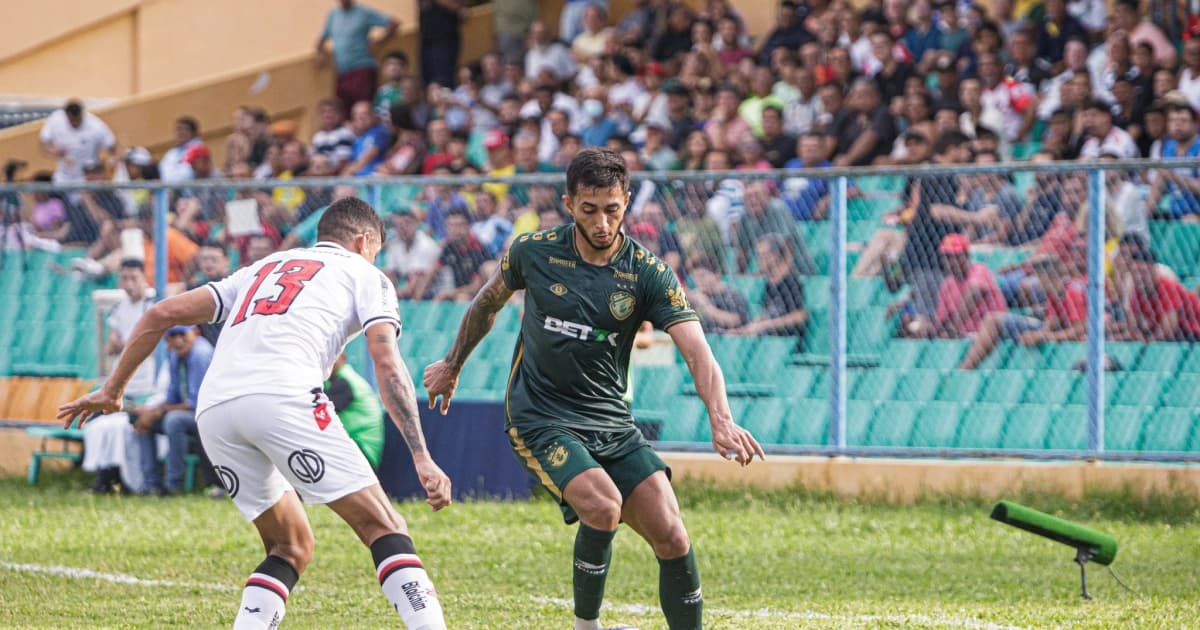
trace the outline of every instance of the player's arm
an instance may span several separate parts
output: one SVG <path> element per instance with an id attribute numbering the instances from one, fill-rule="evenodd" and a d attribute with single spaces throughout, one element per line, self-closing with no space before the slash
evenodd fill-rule
<path id="1" fill-rule="evenodd" d="M 58 417 L 67 427 L 78 417 L 81 425 L 92 415 L 97 413 L 106 414 L 119 410 L 125 389 L 136 370 L 154 350 L 168 328 L 179 325 L 196 325 L 212 321 L 217 306 L 215 294 L 207 287 L 200 287 L 181 294 L 167 298 L 148 309 L 135 326 L 112 373 L 98 390 L 59 407 Z"/>
<path id="2" fill-rule="evenodd" d="M 396 322 L 381 321 L 369 326 L 366 330 L 368 350 L 374 363 L 378 388 L 386 410 L 399 430 L 411 453 L 417 473 L 428 495 L 427 502 L 437 511 L 451 502 L 451 481 L 434 462 L 428 450 L 422 429 L 413 381 L 399 353 L 396 343 Z"/>
<path id="3" fill-rule="evenodd" d="M 497 314 L 513 294 L 513 289 L 509 288 L 499 267 L 474 297 L 463 318 L 456 338 L 445 358 L 432 364 L 425 369 L 423 382 L 429 394 L 429 407 L 433 408 L 440 395 L 441 399 L 441 412 L 445 414 L 457 385 L 458 375 L 471 352 L 491 329 Z"/>
<path id="4" fill-rule="evenodd" d="M 734 423 L 727 399 L 722 370 L 717 363 L 703 334 L 701 324 L 693 319 L 672 325 L 667 330 L 684 359 L 693 377 L 698 395 L 704 401 L 709 414 L 715 450 L 727 459 L 734 459 L 743 465 L 749 464 L 755 454 L 765 460 L 765 453 L 750 432 Z"/>

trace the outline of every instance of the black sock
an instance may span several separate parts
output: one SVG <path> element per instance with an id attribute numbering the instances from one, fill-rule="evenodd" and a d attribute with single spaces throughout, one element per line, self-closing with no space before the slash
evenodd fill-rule
<path id="1" fill-rule="evenodd" d="M 579 619 L 590 620 L 598 619 L 603 598 L 611 553 L 611 544 L 616 532 L 597 530 L 580 522 L 574 546 L 573 578 L 575 614 Z"/>
<path id="2" fill-rule="evenodd" d="M 660 602 L 670 630 L 699 630 L 702 626 L 702 609 L 703 603 L 700 585 L 700 576 L 696 562 L 693 549 L 689 548 L 688 553 L 681 557 L 667 560 L 659 559 L 660 569 Z"/>

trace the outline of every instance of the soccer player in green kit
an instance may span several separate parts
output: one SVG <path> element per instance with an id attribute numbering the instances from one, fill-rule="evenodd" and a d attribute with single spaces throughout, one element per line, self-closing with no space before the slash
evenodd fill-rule
<path id="1" fill-rule="evenodd" d="M 667 265 L 622 232 L 623 217 L 630 200 L 629 169 L 617 153 L 602 149 L 584 149 L 572 160 L 567 171 L 567 193 L 562 199 L 574 223 L 517 237 L 497 271 L 474 297 L 447 357 L 426 367 L 424 381 L 433 408 L 439 397 L 442 414 L 446 412 L 467 356 L 491 328 L 496 314 L 515 291 L 525 289 L 525 311 L 509 377 L 506 401 L 506 431 L 517 456 L 535 478 L 559 500 L 567 524 L 581 520 L 575 541 L 573 576 L 576 630 L 597 630 L 613 538 L 620 522 L 625 522 L 650 544 L 660 564 L 660 603 L 671 630 L 701 629 L 702 596 L 696 560 L 669 479 L 669 468 L 650 447 L 636 427 L 624 397 L 631 347 L 642 320 L 668 332 L 686 361 L 709 414 L 715 451 L 744 466 L 765 453 L 749 432 L 733 423 L 722 375 L 676 276 Z"/>

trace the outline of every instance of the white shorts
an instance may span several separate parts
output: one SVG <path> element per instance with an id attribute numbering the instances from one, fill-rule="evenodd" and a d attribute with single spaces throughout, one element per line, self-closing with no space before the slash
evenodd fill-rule
<path id="1" fill-rule="evenodd" d="M 277 503 L 287 490 L 294 489 L 303 501 L 313 504 L 329 503 L 377 483 L 378 479 L 365 457 L 348 435 L 325 395 L 321 394 L 301 396 L 247 395 L 217 404 L 203 411 L 197 418 L 198 431 L 204 448 L 223 486 L 245 518 L 252 521 Z"/>

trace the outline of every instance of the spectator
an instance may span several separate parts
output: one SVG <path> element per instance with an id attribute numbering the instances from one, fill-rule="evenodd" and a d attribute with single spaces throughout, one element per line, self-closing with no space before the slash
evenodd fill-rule
<path id="1" fill-rule="evenodd" d="M 419 228 L 419 221 L 410 209 L 406 208 L 392 215 L 391 219 L 394 230 L 394 237 L 388 240 L 385 257 L 386 263 L 385 270 L 397 288 L 397 294 L 400 299 L 422 300 L 428 296 L 415 293 L 418 288 L 429 284 L 429 277 L 435 268 L 442 250 L 431 237 Z"/>
<path id="2" fill-rule="evenodd" d="M 822 220 L 827 216 L 829 200 L 829 180 L 821 178 L 788 177 L 782 183 L 781 198 L 787 206 L 796 221 Z M 833 164 L 826 159 L 827 152 L 825 138 L 818 133 L 810 132 L 801 136 L 796 145 L 798 156 L 786 162 L 783 168 L 792 169 L 802 169 L 829 168 Z"/>
<path id="3" fill-rule="evenodd" d="M 426 153 L 426 144 L 421 132 L 416 129 L 409 112 L 404 106 L 393 107 L 392 114 L 388 116 L 392 123 L 392 130 L 395 140 L 383 162 L 379 166 L 376 172 L 388 175 L 413 175 L 421 172 L 425 165 L 432 163 L 440 165 L 449 165 L 453 160 L 453 156 L 447 151 L 432 161 Z M 450 137 L 443 120 L 431 121 L 430 129 L 436 124 L 440 125 L 446 136 Z M 448 140 L 442 148 L 448 149 Z M 432 171 L 431 165 L 425 175 Z"/>
<path id="4" fill-rule="evenodd" d="M 139 409 L 133 427 L 139 437 L 142 473 L 147 489 L 166 496 L 183 493 L 185 462 L 191 440 L 199 443 L 195 415 L 195 405 L 201 383 L 212 359 L 213 347 L 207 340 L 199 336 L 195 326 L 175 326 L 166 331 L 165 338 L 168 349 L 168 366 L 170 377 L 166 399 L 163 404 Z M 159 475 L 155 437 L 158 433 L 166 435 L 169 445 L 166 461 L 165 482 Z"/>
<path id="5" fill-rule="evenodd" d="M 276 250 L 276 242 L 268 234 L 256 234 L 250 236 L 247 240 L 244 255 L 240 256 L 241 266 L 246 267 L 253 264 L 275 252 Z"/>
<path id="6" fill-rule="evenodd" d="M 376 90 L 373 100 L 373 105 L 378 116 L 386 122 L 391 123 L 390 116 L 393 107 L 404 104 L 405 100 L 405 95 L 402 90 L 402 80 L 408 76 L 409 68 L 408 56 L 403 51 L 392 51 L 385 55 L 382 68 L 383 82 Z"/>
<path id="7" fill-rule="evenodd" d="M 813 35 L 805 28 L 799 16 L 797 3 L 792 0 L 782 0 L 778 6 L 776 13 L 776 23 L 770 32 L 762 39 L 760 44 L 754 52 L 754 56 L 760 65 L 768 65 L 775 50 L 781 48 L 795 50 L 814 39 Z"/>
<path id="8" fill-rule="evenodd" d="M 699 316 L 704 332 L 708 334 L 720 334 L 746 325 L 749 320 L 749 306 L 746 299 L 735 289 L 724 284 L 716 261 L 706 256 L 695 256 L 688 264 L 689 274 L 694 282 L 694 290 L 688 292 L 688 300 Z"/>
<path id="9" fill-rule="evenodd" d="M 739 110 L 741 98 L 737 87 L 731 84 L 723 84 L 717 92 L 717 103 L 712 115 L 704 124 L 703 128 L 714 150 L 729 150 L 735 148 L 743 137 L 752 133 L 751 125 L 739 115 Z"/>
<path id="10" fill-rule="evenodd" d="M 786 132 L 793 135 L 801 135 L 813 129 L 824 111 L 812 70 L 799 66 L 792 56 L 788 55 L 780 66 L 782 79 L 774 85 L 773 94 L 783 102 L 783 119 Z"/>
<path id="11" fill-rule="evenodd" d="M 1037 56 L 1053 65 L 1054 72 L 1060 71 L 1066 42 L 1073 39 L 1087 40 L 1087 34 L 1078 20 L 1069 14 L 1066 7 L 1066 0 L 1044 0 L 1043 5 L 1045 17 L 1037 34 Z"/>
<path id="12" fill-rule="evenodd" d="M 385 29 L 375 45 L 383 46 L 394 36 L 399 27 L 399 21 L 353 0 L 338 0 L 339 5 L 328 13 L 323 29 L 316 43 L 316 61 L 319 67 L 324 66 L 328 59 L 325 47 L 325 41 L 331 41 L 336 78 L 334 91 L 336 98 L 340 100 L 344 111 L 350 111 L 353 105 L 361 101 L 372 102 L 378 82 L 377 62 L 373 53 L 369 34 L 373 28 Z"/>
<path id="13" fill-rule="evenodd" d="M 678 55 L 689 52 L 692 47 L 692 32 L 693 15 L 691 9 L 681 3 L 675 3 L 670 5 L 665 29 L 659 33 L 650 48 L 651 57 L 656 61 L 665 63 L 674 60 Z"/>
<path id="14" fill-rule="evenodd" d="M 333 405 L 338 418 L 346 432 L 359 448 L 373 469 L 378 469 L 383 451 L 385 439 L 384 417 L 381 402 L 370 384 L 347 363 L 346 355 L 343 351 L 335 361 L 331 375 L 324 383 L 324 393 Z"/>
<path id="15" fill-rule="evenodd" d="M 668 224 L 666 215 L 663 210 L 662 204 L 652 199 L 644 205 L 638 218 L 643 224 L 651 227 L 656 237 L 653 241 L 644 243 L 661 259 L 669 265 L 678 275 L 682 268 L 682 248 L 675 232 Z"/>
<path id="16" fill-rule="evenodd" d="M 577 63 L 585 63 L 591 59 L 602 55 L 607 51 L 612 34 L 612 29 L 607 26 L 607 15 L 604 7 L 585 0 L 582 16 L 582 29 L 575 33 L 573 37 L 568 38 L 568 32 L 561 33 L 564 40 L 571 42 L 571 51 Z"/>
<path id="17" fill-rule="evenodd" d="M 313 135 L 311 144 L 313 153 L 326 156 L 338 171 L 349 162 L 353 153 L 355 138 L 355 132 L 344 124 L 342 107 L 340 99 L 322 99 L 318 105 L 318 116 L 319 128 Z"/>
<path id="18" fill-rule="evenodd" d="M 1006 76 L 1033 89 L 1035 93 L 1039 93 L 1043 84 L 1050 76 L 1050 64 L 1037 56 L 1037 44 L 1033 34 L 1027 30 L 1017 30 L 1008 40 L 1008 63 L 1004 70 Z M 1067 49 L 1073 41 L 1080 44 L 1079 40 L 1068 40 L 1064 45 L 1064 63 L 1059 65 L 1066 65 L 1068 54 Z M 1083 61 L 1086 65 L 1086 55 Z"/>
<path id="19" fill-rule="evenodd" d="M 1165 194 L 1169 198 L 1168 216 L 1172 218 L 1187 218 L 1194 221 L 1200 214 L 1200 169 L 1192 168 L 1163 169 L 1153 172 L 1156 176 L 1153 180 L 1147 202 L 1147 211 L 1152 215 L 1158 214 L 1160 202 Z M 1196 114 L 1187 105 L 1175 104 L 1167 107 L 1168 137 L 1162 141 L 1161 158 L 1200 158 L 1200 139 L 1197 135 Z"/>
<path id="20" fill-rule="evenodd" d="M 1176 49 L 1174 45 L 1154 22 L 1143 19 L 1138 0 L 1115 0 L 1112 6 L 1111 24 L 1114 28 L 1127 32 L 1130 43 L 1135 46 L 1143 42 L 1147 43 L 1152 46 L 1154 59 L 1158 65 L 1165 67 L 1174 67 L 1176 63 Z"/>
<path id="21" fill-rule="evenodd" d="M 199 124 L 195 119 L 189 116 L 184 116 L 177 119 L 174 124 L 174 135 L 175 143 L 163 156 L 158 165 L 159 177 L 164 183 L 186 181 L 192 179 L 193 174 L 190 165 L 184 160 L 187 150 L 193 146 L 202 142 L 199 136 Z"/>
<path id="22" fill-rule="evenodd" d="M 989 313 L 1006 312 L 1007 308 L 1001 291 L 990 271 L 984 263 L 972 263 L 969 254 L 969 241 L 960 234 L 948 234 L 943 239 L 938 249 L 946 275 L 939 289 L 933 331 L 936 336 L 950 338 L 963 338 L 978 332 Z"/>
<path id="23" fill-rule="evenodd" d="M 468 15 L 468 11 L 463 0 L 418 0 L 419 22 L 420 58 L 422 79 L 425 85 L 436 83 L 445 86 L 454 85 L 454 74 L 457 69 L 461 46 L 461 23 Z"/>
<path id="24" fill-rule="evenodd" d="M 124 489 L 136 492 L 145 490 L 140 466 L 134 447 L 126 448 L 133 438 L 130 429 L 130 416 L 142 405 L 158 405 L 160 401 L 154 399 L 157 391 L 153 362 L 144 362 L 135 372 L 124 392 L 124 411 L 93 418 L 84 425 L 84 449 L 83 470 L 98 475 L 91 491 L 100 495 L 114 492 L 117 483 L 122 483 Z M 115 362 L 123 351 L 137 322 L 153 303 L 152 292 L 148 285 L 141 260 L 123 260 L 118 275 L 118 287 L 124 292 L 120 300 L 107 315 L 105 322 L 109 330 L 104 352 L 110 361 Z"/>
<path id="25" fill-rule="evenodd" d="M 1113 124 L 1113 113 L 1107 104 L 1098 99 L 1091 99 L 1084 110 L 1084 126 L 1087 137 L 1080 151 L 1080 158 L 1085 159 L 1098 159 L 1102 153 L 1109 152 L 1124 159 L 1132 159 L 1138 156 L 1137 145 L 1129 133 Z"/>
<path id="26" fill-rule="evenodd" d="M 513 223 L 501 213 L 497 199 L 490 192 L 482 191 L 475 196 L 475 203 L 474 222 L 471 226 L 471 233 L 484 247 L 487 254 L 490 258 L 496 258 L 503 253 L 506 245 L 513 233 Z"/>
<path id="27" fill-rule="evenodd" d="M 1128 320 L 1125 329 L 1113 335 L 1113 340 L 1158 341 L 1176 341 L 1195 342 L 1200 341 L 1200 298 L 1177 281 L 1157 274 L 1155 255 L 1147 248 L 1138 248 L 1130 253 L 1131 261 L 1129 265 L 1134 286 L 1134 291 L 1129 306 Z"/>
<path id="28" fill-rule="evenodd" d="M 525 0 L 493 0 L 492 4 L 496 42 L 495 48 L 507 65 L 519 63 L 524 52 L 525 35 L 538 16 L 538 6 Z"/>
<path id="29" fill-rule="evenodd" d="M 480 59 L 481 82 L 478 97 L 483 106 L 493 113 L 497 113 L 504 98 L 515 90 L 514 84 L 505 75 L 501 57 L 495 53 L 487 53 Z"/>
<path id="30" fill-rule="evenodd" d="M 90 212 L 81 204 L 73 204 L 61 193 L 54 192 L 50 193 L 38 192 L 32 194 L 33 200 L 32 215 L 36 230 L 38 225 L 54 229 L 40 234 L 54 239 L 65 245 L 73 245 L 90 246 L 98 239 L 100 227 L 92 217 Z M 52 173 L 43 171 L 35 174 L 31 181 L 39 183 L 51 183 Z M 101 276 L 104 272 L 102 267 L 98 272 Z M 73 260 L 72 267 L 77 266 Z"/>
<path id="31" fill-rule="evenodd" d="M 231 273 L 231 261 L 227 251 L 223 245 L 213 241 L 207 241 L 201 244 L 196 256 L 197 266 L 198 271 L 187 284 L 187 289 L 191 289 L 224 279 Z M 205 323 L 199 325 L 199 334 L 215 347 L 220 334 L 222 324 Z"/>
<path id="32" fill-rule="evenodd" d="M 533 22 L 529 29 L 527 43 L 528 48 L 525 54 L 525 77 L 531 80 L 537 79 L 544 71 L 548 71 L 555 81 L 565 81 L 574 77 L 576 73 L 576 65 L 568 47 L 561 42 L 554 39 L 547 30 L 543 22 L 539 20 Z"/>
<path id="33" fill-rule="evenodd" d="M 1034 347 L 1049 342 L 1082 341 L 1086 339 L 1087 310 L 1086 281 L 1080 278 L 1070 278 L 1067 268 L 1056 256 L 1043 256 L 1033 262 L 1032 267 L 1045 296 L 1045 315 L 1041 318 L 1008 312 L 993 311 L 985 317 L 959 369 L 975 369 L 991 353 L 1001 340 L 1008 339 L 1027 347 Z"/>
<path id="34" fill-rule="evenodd" d="M 1087 45 L 1081 40 L 1073 39 L 1066 42 L 1064 49 L 1064 67 L 1062 71 L 1052 76 L 1045 77 L 1042 82 L 1039 94 L 1038 113 L 1038 118 L 1042 120 L 1048 120 L 1053 113 L 1059 110 L 1062 105 L 1061 91 L 1066 83 L 1079 74 L 1087 75 Z"/>
<path id="35" fill-rule="evenodd" d="M 639 152 L 640 160 L 649 170 L 656 171 L 670 170 L 677 161 L 677 154 L 667 143 L 667 136 L 669 129 L 666 123 L 652 120 L 644 124 L 645 136 L 645 141 Z"/>
<path id="36" fill-rule="evenodd" d="M 1012 222 L 1022 211 L 1022 202 L 1007 175 L 996 173 L 981 173 L 966 178 L 958 191 L 961 206 L 965 208 L 966 212 L 984 216 L 994 215 L 1001 222 Z M 993 225 L 985 223 L 968 224 L 965 233 L 969 240 L 978 240 L 995 234 Z M 977 164 L 997 164 L 1002 161 L 996 151 L 983 151 L 976 154 L 973 161 Z"/>
<path id="37" fill-rule="evenodd" d="M 602 14 L 607 14 L 608 0 L 565 0 L 560 16 L 559 35 L 561 41 L 572 42 L 588 28 L 588 10 L 594 7 L 601 10 Z"/>
<path id="38" fill-rule="evenodd" d="M 803 238 L 787 207 L 780 199 L 772 197 L 766 181 L 757 180 L 746 183 L 744 198 L 745 213 L 737 220 L 732 241 L 738 258 L 738 270 L 745 273 L 749 265 L 749 254 L 758 242 L 767 234 L 776 234 L 788 239 L 791 258 L 796 267 L 796 272 L 803 275 L 811 275 L 817 273 L 817 269 L 806 249 Z"/>
<path id="39" fill-rule="evenodd" d="M 83 166 L 90 163 L 101 163 L 103 154 L 107 153 L 109 157 L 115 157 L 117 149 L 116 140 L 111 130 L 99 117 L 87 111 L 79 100 L 71 99 L 62 109 L 52 112 L 47 118 L 39 133 L 39 140 L 42 151 L 58 161 L 52 178 L 56 184 L 84 182 Z"/>
<path id="40" fill-rule="evenodd" d="M 1167 119 L 1165 108 L 1156 103 L 1145 111 L 1143 118 L 1143 127 L 1144 131 L 1136 140 L 1140 157 L 1156 159 L 1161 158 L 1162 152 L 1162 145 L 1167 135 Z"/>
<path id="41" fill-rule="evenodd" d="M 1183 43 L 1183 67 L 1178 76 L 1178 89 L 1186 98 L 1193 111 L 1200 111 L 1200 38 L 1192 38 Z"/>
<path id="42" fill-rule="evenodd" d="M 424 195 L 427 203 L 426 210 L 425 222 L 430 228 L 435 239 L 442 240 L 447 237 L 446 224 L 447 217 L 453 213 L 460 213 L 469 214 L 469 205 L 464 197 L 450 185 L 444 184 L 428 184 Z M 444 165 L 433 170 L 432 176 L 444 179 L 449 178 L 452 174 L 449 168 Z"/>
<path id="43" fill-rule="evenodd" d="M 740 327 L 728 330 L 728 334 L 793 336 L 797 338 L 797 350 L 803 349 L 803 342 L 808 316 L 805 306 L 803 284 L 795 270 L 788 238 L 778 234 L 767 234 L 760 238 L 755 247 L 759 270 L 766 279 L 761 311 L 756 319 Z"/>
<path id="44" fill-rule="evenodd" d="M 880 93 L 876 84 L 868 79 L 859 79 L 852 85 L 848 101 L 848 108 L 841 110 L 825 110 L 837 112 L 832 131 L 837 140 L 834 166 L 861 166 L 870 164 L 875 158 L 888 153 L 896 136 L 894 120 L 880 100 Z"/>
<path id="45" fill-rule="evenodd" d="M 1002 125 L 996 129 L 1006 143 L 1020 142 L 1029 135 L 1036 121 L 1037 105 L 1036 86 L 1023 83 L 1011 77 L 1004 76 L 999 57 L 994 53 L 985 53 L 978 56 L 979 77 L 981 85 L 980 101 L 983 111 L 991 110 L 997 112 Z M 1062 2 L 1062 0 L 1048 0 L 1052 2 Z"/>
<path id="46" fill-rule="evenodd" d="M 351 161 L 342 168 L 342 175 L 370 175 L 383 162 L 386 150 L 389 145 L 389 131 L 378 119 L 369 101 L 364 100 L 354 104 L 351 120 L 351 128 L 355 135 L 351 156 Z"/>
<path id="47" fill-rule="evenodd" d="M 443 268 L 450 271 L 451 287 L 434 292 L 433 300 L 470 301 L 484 281 L 479 268 L 489 259 L 483 247 L 471 233 L 469 214 L 464 211 L 456 211 L 446 216 L 446 238 L 436 269 L 427 278 L 434 278 Z M 427 284 L 417 288 L 417 294 L 424 295 Z"/>
<path id="48" fill-rule="evenodd" d="M 485 135 L 483 143 L 487 151 L 489 175 L 499 178 L 514 175 L 516 168 L 510 146 L 510 139 L 503 131 L 493 130 Z M 490 182 L 483 185 L 483 189 L 489 191 L 498 199 L 504 199 L 508 194 L 508 184 L 503 182 Z"/>

